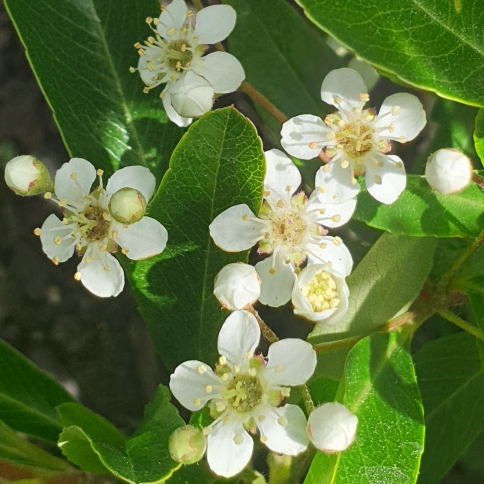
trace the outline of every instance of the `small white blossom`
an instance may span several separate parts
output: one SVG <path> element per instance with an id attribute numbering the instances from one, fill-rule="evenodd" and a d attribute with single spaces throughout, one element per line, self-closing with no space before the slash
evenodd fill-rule
<path id="1" fill-rule="evenodd" d="M 260 341 L 260 329 L 254 316 L 245 311 L 235 311 L 227 319 L 220 330 L 218 341 L 219 360 L 215 371 L 200 361 L 188 361 L 178 366 L 170 380 L 170 390 L 183 406 L 192 411 L 198 411 L 208 403 L 214 420 L 205 430 L 207 437 L 207 460 L 210 467 L 218 475 L 230 477 L 240 472 L 250 460 L 253 449 L 253 441 L 247 430 L 253 433 L 258 429 L 260 433 L 260 440 L 273 452 L 290 455 L 296 455 L 306 450 L 309 440 L 306 429 L 306 419 L 301 407 L 291 404 L 279 406 L 290 393 L 288 386 L 302 385 L 311 377 L 316 366 L 316 353 L 310 344 L 300 339 L 285 339 L 270 345 L 267 360 L 260 355 L 253 355 Z"/>
<path id="2" fill-rule="evenodd" d="M 366 87 L 359 73 L 351 69 L 344 68 L 330 72 L 323 81 L 321 92 L 322 100 L 340 110 L 329 115 L 324 120 L 312 115 L 302 115 L 295 117 L 284 123 L 281 133 L 283 146 L 288 153 L 302 159 L 311 159 L 321 154 L 329 163 L 319 170 L 316 177 L 316 186 L 325 189 L 325 193 L 320 197 L 322 201 L 331 200 L 343 202 L 352 198 L 359 192 L 360 188 L 355 176 L 366 172 L 366 186 L 369 193 L 377 200 L 386 204 L 394 203 L 407 184 L 404 165 L 399 157 L 385 154 L 391 149 L 391 140 L 403 143 L 414 139 L 426 124 L 426 114 L 416 96 L 406 93 L 393 94 L 385 99 L 377 116 L 373 109 L 363 109 L 369 98 Z M 327 185 L 336 180 L 338 184 Z"/>
<path id="3" fill-rule="evenodd" d="M 42 194 L 52 189 L 53 183 L 49 173 L 45 165 L 35 158 L 29 155 L 22 155 L 14 158 L 7 163 L 4 175 L 7 186 L 18 195 L 27 196 Z"/>
<path id="4" fill-rule="evenodd" d="M 217 51 L 203 56 L 209 44 L 215 44 L 225 39 L 235 27 L 236 11 L 229 5 L 215 5 L 204 8 L 195 15 L 187 6 L 184 0 L 173 0 L 162 12 L 158 19 L 146 19 L 156 35 L 148 38 L 143 45 L 139 43 L 134 44 L 140 56 L 137 69 L 130 68 L 131 72 L 138 70 L 143 81 L 146 85 L 145 92 L 161 84 L 166 84 L 161 95 L 166 113 L 171 120 L 180 126 L 186 126 L 191 123 L 193 117 L 201 116 L 212 108 L 214 95 L 232 92 L 237 89 L 245 77 L 243 68 L 238 60 L 229 53 Z"/>
<path id="5" fill-rule="evenodd" d="M 319 263 L 315 263 L 309 265 L 300 272 L 297 276 L 297 280 L 293 287 L 292 298 L 292 302 L 294 306 L 294 313 L 307 319 L 314 322 L 323 322 L 328 325 L 333 325 L 340 321 L 346 313 L 348 306 L 348 302 L 349 290 L 343 275 L 330 268 L 327 264 Z"/>
<path id="6" fill-rule="evenodd" d="M 317 408 L 309 415 L 307 429 L 310 440 L 316 448 L 326 453 L 333 453 L 345 450 L 353 443 L 357 428 L 358 418 L 349 411 L 346 406 L 336 402 L 330 402 L 322 405 Z"/>
<path id="7" fill-rule="evenodd" d="M 168 236 L 165 228 L 157 220 L 145 216 L 138 222 L 127 224 L 118 223 L 110 214 L 108 208 L 111 197 L 117 192 L 127 187 L 135 189 L 148 201 L 153 194 L 155 187 L 155 178 L 146 167 L 132 166 L 121 169 L 111 176 L 105 189 L 102 183 L 102 170 L 96 171 L 92 163 L 80 158 L 73 158 L 59 169 L 55 177 L 55 194 L 46 193 L 46 198 L 51 198 L 65 211 L 62 221 L 54 214 L 49 216 L 40 229 L 36 229 L 35 233 L 40 236 L 43 250 L 56 265 L 69 259 L 76 251 L 82 258 L 75 276 L 90 291 L 100 297 L 117 296 L 124 288 L 124 273 L 119 263 L 113 255 L 119 245 L 126 256 L 133 260 L 144 259 L 161 253 L 165 248 Z M 91 186 L 98 174 L 101 184 L 91 192 Z"/>
<path id="8" fill-rule="evenodd" d="M 236 252 L 248 249 L 259 243 L 259 253 L 272 254 L 255 266 L 261 280 L 261 289 L 260 302 L 275 307 L 285 304 L 290 300 L 295 277 L 295 269 L 309 258 L 309 262 L 326 262 L 346 277 L 352 269 L 352 258 L 348 250 L 339 237 L 328 236 L 324 226 L 331 228 L 341 226 L 349 220 L 355 209 L 356 201 L 350 200 L 341 204 L 322 204 L 318 198 L 319 192 L 314 191 L 309 200 L 303 192 L 295 194 L 301 182 L 301 177 L 297 168 L 283 152 L 274 149 L 265 153 L 266 161 L 266 176 L 264 182 L 264 201 L 258 217 L 244 204 L 234 206 L 219 214 L 210 225 L 210 233 L 216 245 L 225 251 Z"/>
<path id="9" fill-rule="evenodd" d="M 470 159 L 462 153 L 454 149 L 440 149 L 431 155 L 427 162 L 425 172 L 425 177 L 432 188 L 443 194 L 455 193 L 464 189 L 471 182 L 472 176 L 472 165 Z"/>
<path id="10" fill-rule="evenodd" d="M 217 298 L 222 306 L 230 310 L 240 310 L 246 308 L 254 303 L 260 297 L 260 279 L 254 267 L 250 265 L 242 263 L 231 263 L 222 268 L 215 278 L 214 287 L 214 294 Z"/>

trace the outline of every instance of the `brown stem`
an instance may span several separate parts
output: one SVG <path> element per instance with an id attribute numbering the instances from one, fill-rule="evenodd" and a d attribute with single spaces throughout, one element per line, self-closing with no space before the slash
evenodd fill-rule
<path id="1" fill-rule="evenodd" d="M 279 339 L 275 333 L 269 328 L 259 315 L 257 311 L 251 306 L 246 310 L 249 312 L 255 317 L 258 323 L 262 333 L 266 340 L 271 344 L 275 343 L 275 342 L 279 341 Z"/>
<path id="2" fill-rule="evenodd" d="M 472 176 L 472 180 L 482 189 L 484 189 L 484 177 L 481 176 L 475 173 L 473 173 Z"/>

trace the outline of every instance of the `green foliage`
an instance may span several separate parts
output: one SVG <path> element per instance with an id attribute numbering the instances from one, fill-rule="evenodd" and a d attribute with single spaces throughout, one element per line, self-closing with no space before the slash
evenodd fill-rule
<path id="1" fill-rule="evenodd" d="M 412 483 L 416 481 L 424 440 L 423 411 L 412 360 L 402 336 L 396 333 L 388 334 L 375 333 L 356 344 L 348 355 L 341 387 L 343 396 L 342 401 L 359 419 L 355 441 L 351 447 L 342 453 L 327 455 L 318 453 L 313 461 L 304 484 L 363 484 L 381 482 L 396 484 Z"/>
<path id="2" fill-rule="evenodd" d="M 405 83 L 434 92 L 443 97 L 476 106 L 484 106 L 484 86 L 481 81 L 484 55 L 484 38 L 475 28 L 484 22 L 484 12 L 480 7 L 479 0 L 471 0 L 463 5 L 462 1 L 444 2 L 425 0 L 418 2 L 400 2 L 396 4 L 390 0 L 353 0 L 346 2 L 343 9 L 337 2 L 329 0 L 297 0 L 313 22 L 352 50 L 361 58 L 373 64 L 386 75 Z"/>
<path id="3" fill-rule="evenodd" d="M 475 145 L 475 149 L 482 163 L 484 164 L 484 111 L 481 109 L 476 117 L 475 122 L 474 139 Z"/>

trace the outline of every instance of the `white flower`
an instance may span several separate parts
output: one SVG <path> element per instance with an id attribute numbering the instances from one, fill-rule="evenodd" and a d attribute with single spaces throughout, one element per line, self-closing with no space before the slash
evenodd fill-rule
<path id="1" fill-rule="evenodd" d="M 326 264 L 320 263 L 315 263 L 309 265 L 305 268 L 297 275 L 297 279 L 292 292 L 292 302 L 294 306 L 294 313 L 307 319 L 314 322 L 324 321 L 325 324 L 332 325 L 336 324 L 346 313 L 348 306 L 348 302 L 349 290 L 343 275 L 335 271 Z"/>
<path id="2" fill-rule="evenodd" d="M 317 408 L 309 415 L 307 428 L 310 439 L 314 446 L 325 453 L 331 453 L 343 451 L 353 443 L 355 437 L 358 420 L 358 418 L 349 411 L 346 406 L 336 402 L 332 402 L 324 404 Z"/>
<path id="3" fill-rule="evenodd" d="M 347 222 L 355 209 L 356 201 L 351 200 L 339 205 L 320 203 L 317 191 L 308 200 L 304 192 L 294 195 L 301 182 L 301 177 L 297 168 L 283 152 L 274 149 L 265 153 L 266 161 L 266 176 L 264 182 L 264 201 L 257 218 L 245 203 L 232 207 L 217 216 L 210 225 L 210 233 L 216 245 L 225 251 L 236 252 L 249 249 L 258 242 L 259 253 L 273 254 L 255 266 L 261 280 L 261 289 L 260 302 L 275 307 L 285 304 L 290 300 L 295 277 L 295 268 L 303 263 L 309 256 L 309 262 L 319 261 L 331 263 L 333 268 L 345 276 L 351 272 L 352 260 L 350 253 L 339 237 L 327 236 L 323 225 L 331 228 L 340 226 Z"/>
<path id="4" fill-rule="evenodd" d="M 471 182 L 472 176 L 472 164 L 468 157 L 462 153 L 454 149 L 440 149 L 431 155 L 427 162 L 425 172 L 425 177 L 432 188 L 443 194 L 455 193 L 462 190 Z"/>
<path id="5" fill-rule="evenodd" d="M 267 361 L 261 356 L 253 355 L 260 341 L 260 330 L 255 317 L 245 311 L 236 311 L 227 318 L 220 331 L 218 341 L 219 361 L 215 372 L 200 361 L 188 361 L 178 366 L 170 380 L 170 390 L 183 406 L 192 411 L 198 411 L 208 403 L 212 414 L 215 419 L 205 430 L 207 437 L 207 461 L 212 470 L 220 476 L 230 477 L 240 472 L 250 460 L 253 449 L 253 441 L 247 430 L 255 433 L 258 428 L 261 442 L 274 452 L 295 456 L 306 449 L 309 442 L 306 430 L 306 418 L 300 407 L 290 404 L 279 407 L 284 397 L 289 396 L 290 390 L 287 386 L 302 385 L 312 376 L 316 365 L 316 353 L 310 344 L 300 339 L 285 339 L 271 345 L 268 352 Z"/>
<path id="6" fill-rule="evenodd" d="M 138 222 L 124 225 L 114 220 L 109 212 L 108 207 L 111 196 L 119 190 L 128 187 L 139 191 L 146 200 L 150 200 L 155 188 L 155 178 L 147 168 L 136 166 L 126 167 L 113 174 L 108 181 L 106 188 L 102 186 L 101 170 L 96 171 L 91 163 L 81 158 L 73 158 L 59 169 L 55 177 L 55 196 L 48 192 L 45 198 L 52 198 L 65 210 L 62 222 L 54 213 L 46 219 L 41 229 L 36 229 L 35 233 L 40 236 L 43 250 L 56 265 L 69 259 L 76 251 L 82 258 L 75 276 L 90 292 L 102 297 L 117 296 L 124 288 L 124 274 L 119 262 L 110 254 L 116 251 L 118 245 L 122 247 L 122 252 L 134 261 L 150 257 L 160 253 L 164 250 L 167 240 L 167 230 L 157 221 L 149 217 L 144 217 Z M 101 185 L 92 191 L 90 187 L 98 174 Z"/>
<path id="7" fill-rule="evenodd" d="M 351 69 L 345 68 L 332 71 L 324 79 L 321 90 L 321 96 L 324 101 L 340 110 L 327 116 L 324 121 L 314 115 L 302 115 L 295 117 L 284 123 L 281 133 L 283 146 L 288 153 L 302 159 L 311 159 L 317 156 L 324 150 L 322 156 L 328 159 L 329 163 L 319 170 L 316 179 L 316 186 L 326 188 L 325 193 L 321 200 L 331 200 L 343 202 L 354 197 L 360 189 L 355 176 L 366 172 L 366 187 L 370 194 L 379 201 L 386 204 L 394 202 L 407 185 L 404 165 L 399 157 L 385 154 L 391 149 L 390 140 L 402 142 L 413 140 L 426 124 L 426 116 L 421 104 L 417 97 L 407 93 L 400 93 L 389 96 L 384 101 L 377 116 L 372 109 L 363 109 L 369 98 L 366 87 L 360 75 Z M 339 182 L 328 190 L 328 184 L 335 180 Z"/>
<path id="8" fill-rule="evenodd" d="M 29 196 L 41 194 L 52 189 L 53 184 L 49 173 L 45 165 L 35 158 L 29 155 L 22 155 L 14 158 L 7 163 L 4 175 L 7 186 L 18 195 L 25 196 Z"/>
<path id="9" fill-rule="evenodd" d="M 214 294 L 217 298 L 222 306 L 230 310 L 238 310 L 243 309 L 251 305 L 257 300 L 260 295 L 260 280 L 254 267 L 250 265 L 242 263 L 231 263 L 222 268 L 215 278 L 214 287 Z"/>
<path id="10" fill-rule="evenodd" d="M 203 56 L 209 44 L 215 44 L 225 39 L 235 27 L 236 11 L 228 5 L 216 5 L 205 8 L 196 14 L 195 28 L 193 24 L 193 12 L 188 10 L 184 0 L 173 0 L 162 12 L 158 19 L 147 18 L 147 22 L 154 25 L 155 37 L 149 37 L 145 44 L 135 43 L 140 57 L 137 69 L 130 68 L 131 72 L 138 70 L 143 81 L 146 85 L 145 92 L 161 84 L 167 84 L 161 95 L 166 113 L 171 120 L 180 126 L 186 126 L 191 123 L 193 117 L 200 116 L 212 108 L 214 95 L 232 92 L 237 89 L 245 77 L 243 68 L 238 60 L 229 53 L 217 51 Z"/>

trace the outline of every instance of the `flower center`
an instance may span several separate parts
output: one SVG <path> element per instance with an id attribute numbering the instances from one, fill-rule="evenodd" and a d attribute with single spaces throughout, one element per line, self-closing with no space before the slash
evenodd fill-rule
<path id="1" fill-rule="evenodd" d="M 182 40 L 177 40 L 179 41 L 174 41 L 169 44 L 166 51 L 166 58 L 165 62 L 172 71 L 180 71 L 184 68 L 188 67 L 193 57 L 192 51 L 188 47 L 186 41 Z"/>
<path id="2" fill-rule="evenodd" d="M 359 121 L 356 122 L 347 124 L 342 127 L 341 130 L 335 133 L 337 148 L 342 149 L 349 156 L 353 158 L 359 157 L 369 152 L 373 145 L 373 141 L 372 136 L 375 130 Z"/>
<path id="3" fill-rule="evenodd" d="M 297 246 L 301 244 L 307 228 L 307 224 L 296 211 L 290 210 L 280 212 L 274 212 L 270 218 L 272 222 L 271 235 L 275 245 L 282 245 Z"/>
<path id="4" fill-rule="evenodd" d="M 110 224 L 110 217 L 106 210 L 93 202 L 85 207 L 82 211 L 75 213 L 68 211 L 65 213 L 68 220 L 75 222 L 78 226 L 77 231 L 85 242 L 89 243 L 103 240 L 108 236 Z"/>
<path id="5" fill-rule="evenodd" d="M 233 377 L 232 381 L 228 384 L 223 396 L 233 409 L 240 413 L 248 412 L 252 410 L 261 402 L 263 391 L 260 383 L 257 377 L 248 375 L 240 375 L 240 374 Z"/>
<path id="6" fill-rule="evenodd" d="M 323 270 L 319 270 L 309 282 L 309 283 L 303 286 L 301 290 L 302 294 L 308 299 L 314 312 L 321 312 L 328 309 L 336 309 L 340 302 L 338 294 L 336 281 L 331 274 Z"/>

